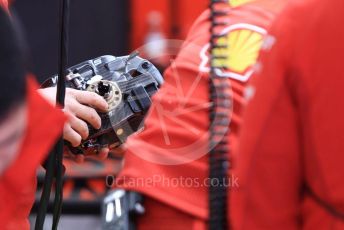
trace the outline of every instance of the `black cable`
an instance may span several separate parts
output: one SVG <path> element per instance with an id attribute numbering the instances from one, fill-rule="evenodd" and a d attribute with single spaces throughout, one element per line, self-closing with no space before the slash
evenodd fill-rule
<path id="1" fill-rule="evenodd" d="M 55 161 L 56 156 L 55 152 L 56 146 L 55 149 L 49 154 L 48 158 L 45 163 L 46 171 L 44 182 L 42 190 L 42 193 L 40 201 L 38 208 L 36 220 L 35 225 L 35 230 L 42 230 L 43 228 L 46 215 L 50 197 L 51 189 L 51 188 L 53 184 L 54 171 Z"/>
<path id="2" fill-rule="evenodd" d="M 63 166 L 62 162 L 63 158 L 63 147 L 64 143 L 62 135 L 55 146 L 53 151 L 49 155 L 45 165 L 46 171 L 42 193 L 38 209 L 35 226 L 35 230 L 42 230 L 47 212 L 51 191 L 53 184 L 54 178 L 55 176 L 55 196 L 53 208 L 53 224 L 52 229 L 57 229 L 62 209 L 63 191 Z M 65 92 L 66 88 L 64 75 L 65 77 L 67 75 L 68 53 L 68 41 L 69 13 L 69 0 L 60 0 L 60 22 L 59 27 L 60 31 L 59 44 L 58 73 L 59 75 L 56 96 L 56 104 L 60 107 L 64 108 Z"/>
<path id="3" fill-rule="evenodd" d="M 55 197 L 53 207 L 53 224 L 52 229 L 57 229 L 58 224 L 60 219 L 62 207 L 63 197 L 63 167 L 62 162 L 63 154 L 63 144 L 64 142 L 59 141 L 57 145 L 58 151 L 57 149 L 56 160 L 56 170 Z"/>
<path id="4" fill-rule="evenodd" d="M 228 177 L 230 150 L 228 144 L 229 126 L 231 121 L 229 117 L 232 107 L 232 99 L 230 93 L 230 83 L 228 79 L 217 75 L 216 69 L 223 68 L 219 63 L 228 57 L 226 56 L 219 56 L 216 51 L 216 49 L 227 49 L 226 45 L 218 45 L 218 38 L 225 38 L 226 35 L 220 34 L 221 28 L 226 25 L 225 20 L 222 18 L 227 15 L 227 11 L 219 9 L 221 4 L 228 4 L 228 0 L 210 0 L 210 13 L 211 27 L 210 32 L 211 36 L 210 41 L 210 60 L 209 95 L 212 105 L 210 109 L 209 120 L 210 120 L 209 135 L 209 177 L 211 182 L 209 189 L 209 229 L 214 230 L 227 229 L 231 227 L 227 219 L 228 213 L 228 191 L 229 181 Z"/>
<path id="5" fill-rule="evenodd" d="M 69 38 L 68 34 L 69 26 L 69 0 L 60 0 L 60 26 L 59 49 L 58 66 L 59 70 L 58 73 L 59 77 L 57 87 L 56 101 L 60 106 L 64 107 L 66 86 L 65 81 L 65 76 L 67 76 L 68 56 L 68 50 Z M 62 135 L 57 144 L 56 153 L 56 181 L 55 196 L 53 208 L 53 224 L 52 229 L 57 229 L 60 218 L 62 208 L 63 196 L 63 155 L 64 141 Z"/>

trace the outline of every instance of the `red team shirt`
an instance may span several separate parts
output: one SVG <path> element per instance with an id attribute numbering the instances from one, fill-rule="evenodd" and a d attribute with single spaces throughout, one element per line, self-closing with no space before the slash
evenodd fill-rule
<path id="1" fill-rule="evenodd" d="M 147 196 L 147 215 L 141 220 L 140 229 L 157 229 L 169 226 L 173 229 L 184 227 L 186 229 L 198 229 L 205 228 L 205 222 L 208 217 L 208 189 L 207 185 L 208 169 L 208 137 L 209 119 L 208 115 L 209 107 L 208 83 L 209 62 L 208 49 L 210 20 L 208 11 L 199 17 L 193 26 L 177 58 L 167 70 L 164 75 L 165 83 L 153 99 L 153 104 L 145 122 L 145 130 L 138 135 L 133 136 L 127 141 L 128 150 L 125 157 L 124 167 L 117 181 L 119 186 L 140 192 Z M 229 24 L 221 29 L 222 34 L 227 34 L 228 45 L 231 48 L 217 52 L 229 52 L 230 58 L 223 63 L 229 68 L 219 71 L 222 76 L 228 78 L 232 86 L 234 102 L 233 113 L 228 115 L 232 119 L 230 141 L 233 149 L 237 142 L 238 128 L 241 123 L 241 111 L 244 100 L 243 95 L 244 87 L 251 74 L 267 29 L 278 11 L 284 5 L 284 1 L 258 1 L 233 8 L 225 7 L 229 11 L 228 16 L 221 18 Z"/>
<path id="2" fill-rule="evenodd" d="M 26 229 L 30 229 L 28 218 L 35 198 L 36 186 L 36 171 L 45 159 L 59 135 L 61 135 L 65 118 L 62 112 L 54 108 L 37 93 L 38 85 L 31 77 L 28 81 L 27 95 L 28 111 L 28 122 L 24 140 L 18 156 L 12 164 L 0 177 L 0 223 L 1 229 L 9 230 Z"/>
<path id="3" fill-rule="evenodd" d="M 234 229 L 250 230 L 255 229 L 273 230 L 320 229 L 344 229 L 343 219 L 334 217 L 323 205 L 332 206 L 332 211 L 344 214 L 344 172 L 343 168 L 344 156 L 343 134 L 344 130 L 344 111 L 341 101 L 344 95 L 343 67 L 344 53 L 344 31 L 341 24 L 344 20 L 344 1 L 340 0 L 326 1 L 308 0 L 306 1 L 297 1 L 281 15 L 274 25 L 263 47 L 259 74 L 252 79 L 252 84 L 247 93 L 249 101 L 244 118 L 237 165 L 240 182 L 240 190 L 232 194 L 231 209 L 235 211 L 233 221 Z M 305 188 L 307 185 L 322 202 L 318 202 Z"/>

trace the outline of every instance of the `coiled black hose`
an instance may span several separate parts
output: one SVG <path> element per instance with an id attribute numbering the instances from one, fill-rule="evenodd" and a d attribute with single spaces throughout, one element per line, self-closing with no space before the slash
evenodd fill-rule
<path id="1" fill-rule="evenodd" d="M 231 86 L 228 79 L 218 75 L 216 70 L 222 68 L 227 68 L 221 64 L 228 57 L 222 53 L 215 51 L 227 49 L 227 43 L 223 43 L 219 44 L 219 39 L 226 39 L 226 34 L 221 34 L 222 28 L 227 25 L 225 17 L 229 12 L 220 4 L 228 4 L 228 0 L 210 0 L 210 18 L 211 22 L 210 35 L 210 61 L 209 94 L 211 105 L 209 116 L 210 121 L 209 134 L 209 176 L 210 180 L 209 193 L 209 229 L 214 230 L 229 229 L 230 227 L 227 219 L 228 213 L 228 176 L 230 151 L 228 140 L 230 120 L 230 115 L 232 108 L 232 99 L 230 93 Z"/>

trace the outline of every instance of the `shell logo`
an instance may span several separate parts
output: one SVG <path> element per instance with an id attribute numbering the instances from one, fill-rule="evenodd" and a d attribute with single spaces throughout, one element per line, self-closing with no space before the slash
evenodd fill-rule
<path id="1" fill-rule="evenodd" d="M 214 60 L 215 67 L 217 65 L 216 71 L 219 76 L 226 77 L 245 82 L 249 79 L 253 72 L 253 67 L 256 62 L 267 31 L 260 27 L 254 25 L 241 23 L 229 26 L 222 31 L 222 35 L 227 35 L 217 41 L 218 45 L 226 45 L 226 48 L 218 48 L 214 50 L 214 53 L 220 56 L 227 56 L 227 58 Z M 209 44 L 208 44 L 202 48 L 200 55 L 201 58 L 200 71 L 205 72 L 209 72 Z"/>

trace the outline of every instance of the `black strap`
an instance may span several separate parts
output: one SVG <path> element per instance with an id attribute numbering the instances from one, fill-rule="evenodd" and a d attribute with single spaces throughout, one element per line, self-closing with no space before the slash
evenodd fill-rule
<path id="1" fill-rule="evenodd" d="M 305 194 L 310 196 L 316 203 L 332 216 L 344 222 L 344 213 L 339 211 L 333 206 L 321 198 L 311 189 L 307 186 L 305 189 L 306 193 Z"/>

